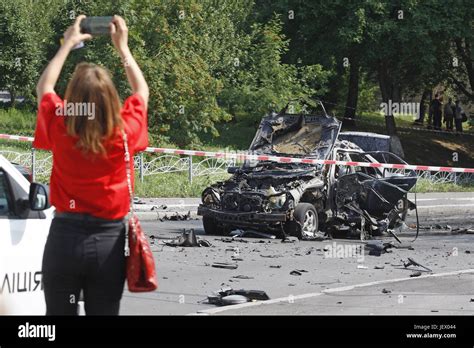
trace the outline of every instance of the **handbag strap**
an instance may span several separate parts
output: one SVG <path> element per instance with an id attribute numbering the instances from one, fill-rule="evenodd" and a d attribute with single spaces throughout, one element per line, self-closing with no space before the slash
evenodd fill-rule
<path id="1" fill-rule="evenodd" d="M 132 227 L 132 238 L 136 239 L 136 228 L 134 216 L 134 211 L 133 192 L 131 179 L 132 175 L 132 172 L 130 168 L 131 159 L 128 145 L 128 141 L 126 132 L 122 129 L 122 135 L 124 146 L 124 157 L 126 168 L 126 178 L 128 189 L 130 202 L 129 219 L 130 224 Z M 128 241 L 129 236 L 128 229 L 125 234 L 125 256 L 130 256 L 129 239 Z"/>

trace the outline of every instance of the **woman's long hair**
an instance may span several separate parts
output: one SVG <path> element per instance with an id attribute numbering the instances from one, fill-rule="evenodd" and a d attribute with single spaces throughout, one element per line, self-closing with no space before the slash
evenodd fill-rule
<path id="1" fill-rule="evenodd" d="M 84 115 L 69 115 L 64 119 L 68 135 L 80 138 L 76 145 L 85 153 L 106 155 L 106 151 L 103 143 L 112 136 L 118 127 L 122 128 L 122 121 L 120 112 L 121 106 L 121 102 L 117 91 L 107 70 L 97 65 L 89 63 L 80 63 L 76 67 L 72 77 L 67 86 L 65 97 L 65 111 L 69 104 L 83 106 L 82 110 L 93 110 L 93 115 L 88 114 Z"/>

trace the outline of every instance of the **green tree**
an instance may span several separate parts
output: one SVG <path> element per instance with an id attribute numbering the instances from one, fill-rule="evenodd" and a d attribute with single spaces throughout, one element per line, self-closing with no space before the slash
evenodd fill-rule
<path id="1" fill-rule="evenodd" d="M 39 2 L 29 0 L 17 1 L 13 2 L 6 0 L 0 0 L 0 89 L 5 89 L 10 92 L 12 105 L 15 105 L 15 98 L 20 95 L 24 96 L 28 99 L 32 99 L 34 87 L 39 76 L 40 69 L 45 60 L 45 54 L 46 44 L 51 33 L 49 27 L 50 13 L 47 13 Z"/>

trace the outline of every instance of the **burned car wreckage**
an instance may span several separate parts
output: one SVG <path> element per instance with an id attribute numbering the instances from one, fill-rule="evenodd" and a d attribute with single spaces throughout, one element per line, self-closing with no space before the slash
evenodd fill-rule
<path id="1" fill-rule="evenodd" d="M 280 163 L 275 162 L 246 160 L 242 166 L 229 168 L 231 178 L 208 187 L 203 192 L 198 214 L 203 216 L 203 223 L 206 234 L 227 234 L 235 229 L 270 231 L 284 237 L 290 235 L 303 239 L 315 239 L 322 231 L 329 235 L 359 236 L 363 239 L 369 236 L 383 234 L 401 225 L 408 210 L 416 207 L 407 199 L 407 192 L 416 184 L 417 178 L 415 171 L 398 172 L 391 169 L 372 167 L 342 166 L 335 164 Z M 365 151 L 353 141 L 362 133 L 352 132 L 340 133 L 341 124 L 336 118 L 328 115 L 323 108 L 324 114 L 289 114 L 284 111 L 272 114 L 263 118 L 249 149 L 252 154 L 345 161 L 381 163 L 406 163 L 398 156 L 388 151 Z"/>

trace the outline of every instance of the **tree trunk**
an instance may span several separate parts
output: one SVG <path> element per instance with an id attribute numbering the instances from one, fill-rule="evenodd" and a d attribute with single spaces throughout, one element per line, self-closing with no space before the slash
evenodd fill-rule
<path id="1" fill-rule="evenodd" d="M 474 70 L 473 57 L 471 57 L 471 48 L 470 44 L 468 40 L 459 38 L 455 40 L 456 50 L 461 59 L 465 66 L 466 71 L 469 85 L 470 85 L 470 90 L 466 83 L 458 78 L 455 74 L 451 74 L 451 78 L 454 83 L 459 90 L 470 99 L 474 101 Z M 462 45 L 464 40 L 464 46 Z"/>
<path id="2" fill-rule="evenodd" d="M 355 125 L 354 119 L 356 118 L 356 114 L 358 99 L 359 87 L 360 67 L 358 61 L 353 58 L 350 61 L 350 72 L 347 97 L 345 110 L 344 117 L 344 123 L 348 125 Z"/>
<path id="3" fill-rule="evenodd" d="M 390 99 L 393 102 L 398 102 L 400 98 L 400 89 L 397 85 L 395 88 L 393 80 L 389 76 L 385 63 L 381 62 L 378 67 L 378 75 L 379 85 L 382 96 L 382 101 L 388 104 Z M 396 135 L 397 133 L 396 125 L 395 120 L 393 115 L 387 114 L 385 117 L 386 130 L 388 135 Z"/>
<path id="4" fill-rule="evenodd" d="M 426 111 L 426 101 L 430 96 L 430 90 L 425 89 L 421 97 L 420 102 L 419 115 L 418 120 L 415 121 L 415 123 L 423 124 Z"/>

